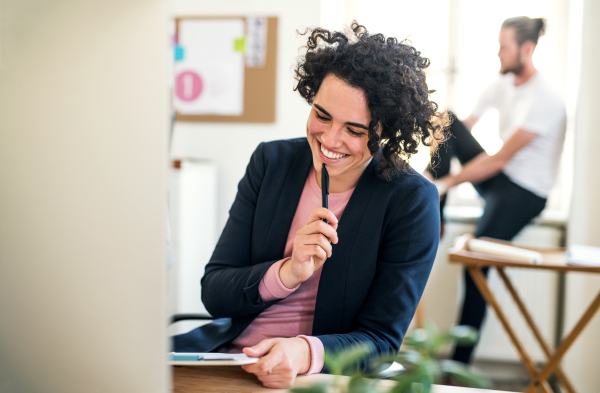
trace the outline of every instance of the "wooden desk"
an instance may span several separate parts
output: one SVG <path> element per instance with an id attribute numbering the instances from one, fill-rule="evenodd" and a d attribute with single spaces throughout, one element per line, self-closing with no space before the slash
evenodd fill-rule
<path id="1" fill-rule="evenodd" d="M 247 393 L 264 392 L 273 393 L 285 393 L 287 389 L 271 389 L 263 387 L 255 376 L 247 373 L 238 366 L 210 366 L 190 367 L 172 367 L 173 377 L 173 393 L 196 393 L 213 392 L 228 393 L 232 392 Z M 434 385 L 431 393 L 504 393 L 497 391 L 485 390 L 438 385 Z M 326 374 L 313 374 L 315 375 L 297 377 L 294 387 L 305 386 L 320 382 L 333 380 L 334 376 Z M 390 380 L 380 380 L 380 387 L 391 387 L 396 383 Z M 342 381 L 347 383 L 348 377 L 339 377 Z"/>
<path id="2" fill-rule="evenodd" d="M 532 393 L 540 391 L 548 393 L 553 393 L 546 381 L 554 372 L 567 393 L 577 393 L 559 364 L 566 352 L 586 326 L 600 307 L 600 292 L 594 299 L 570 333 L 566 335 L 554 352 L 544 339 L 504 270 L 506 268 L 520 268 L 557 271 L 566 273 L 573 272 L 600 273 L 600 267 L 571 266 L 566 263 L 564 256 L 565 249 L 545 249 L 527 248 L 541 253 L 543 257 L 543 263 L 535 264 L 523 262 L 515 262 L 501 257 L 469 251 L 467 247 L 468 240 L 473 237 L 466 236 L 461 239 L 453 249 L 449 250 L 449 262 L 460 264 L 465 266 L 486 302 L 494 311 L 519 354 L 520 358 L 532 380 L 525 392 Z M 482 271 L 486 267 L 495 268 L 526 322 L 544 353 L 547 359 L 546 364 L 540 371 L 525 349 L 499 303 L 492 292 Z M 503 244 L 512 244 L 507 242 L 483 238 L 483 239 Z"/>

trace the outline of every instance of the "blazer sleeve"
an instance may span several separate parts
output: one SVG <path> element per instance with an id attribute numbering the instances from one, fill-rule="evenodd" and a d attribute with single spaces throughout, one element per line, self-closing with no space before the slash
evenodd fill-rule
<path id="1" fill-rule="evenodd" d="M 383 231 L 377 258 L 375 276 L 366 298 L 356 318 L 352 331 L 344 334 L 336 334 L 317 336 L 323 343 L 326 353 L 333 353 L 350 348 L 359 344 L 366 344 L 372 347 L 372 357 L 379 356 L 389 359 L 396 356 L 423 292 L 437 252 L 440 230 L 439 199 L 437 191 L 432 183 L 424 182 L 396 205 L 386 226 Z M 369 369 L 370 357 L 355 364 L 355 369 Z"/>
<path id="2" fill-rule="evenodd" d="M 252 231 L 257 201 L 265 175 L 266 161 L 263 152 L 262 142 L 254 152 L 247 167 L 245 175 L 238 185 L 238 192 L 231 208 L 228 220 L 201 280 L 201 298 L 207 311 L 213 316 L 219 318 L 237 318 L 259 313 L 280 299 L 270 302 L 263 302 L 259 294 L 259 283 L 271 265 L 277 261 L 267 261 L 251 265 L 251 247 Z"/>

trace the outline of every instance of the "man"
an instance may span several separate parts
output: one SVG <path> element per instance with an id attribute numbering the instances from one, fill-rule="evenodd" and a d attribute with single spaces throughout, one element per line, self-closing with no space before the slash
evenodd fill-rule
<path id="1" fill-rule="evenodd" d="M 475 237 L 485 236 L 509 241 L 544 209 L 548 195 L 556 177 L 566 128 L 566 118 L 564 101 L 552 91 L 534 66 L 532 58 L 539 38 L 544 32 L 545 21 L 541 18 L 532 19 L 524 16 L 507 19 L 503 22 L 499 37 L 500 48 L 498 54 L 501 63 L 500 74 L 494 82 L 484 90 L 470 116 L 462 122 L 455 119 L 451 127 L 448 141 L 440 147 L 438 156 L 433 157 L 428 169 L 440 193 L 440 208 L 444 206 L 447 190 L 464 182 L 471 182 L 485 201 L 484 212 L 476 227 Z M 496 153 L 489 156 L 469 132 L 488 108 L 494 107 L 499 111 L 499 132 L 504 146 Z M 469 275 L 465 270 L 465 295 L 460 321 L 460 325 L 469 325 L 479 329 L 486 311 L 486 304 Z M 465 363 L 470 363 L 473 347 L 457 347 L 452 358 Z M 449 174 L 451 156 L 457 156 L 463 169 L 456 175 Z"/>

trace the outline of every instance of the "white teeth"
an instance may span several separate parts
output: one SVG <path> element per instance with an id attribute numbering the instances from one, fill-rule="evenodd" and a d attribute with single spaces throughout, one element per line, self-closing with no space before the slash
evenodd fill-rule
<path id="1" fill-rule="evenodd" d="M 341 158 L 345 156 L 345 154 L 336 154 L 327 150 L 321 143 L 321 152 L 328 158 L 333 159 L 337 159 Z"/>

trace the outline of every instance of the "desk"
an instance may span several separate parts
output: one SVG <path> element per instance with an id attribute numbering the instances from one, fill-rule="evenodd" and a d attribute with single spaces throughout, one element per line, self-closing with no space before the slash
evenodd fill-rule
<path id="1" fill-rule="evenodd" d="M 565 249 L 544 249 L 528 248 L 542 253 L 543 262 L 538 264 L 511 261 L 501 257 L 468 251 L 466 246 L 470 237 L 463 237 L 453 249 L 449 250 L 449 259 L 450 263 L 462 264 L 470 274 L 487 304 L 493 309 L 516 349 L 520 358 L 532 380 L 525 392 L 532 393 L 540 391 L 548 393 L 553 393 L 546 380 L 554 372 L 567 393 L 576 393 L 571 383 L 560 366 L 560 362 L 564 355 L 592 318 L 600 307 L 600 292 L 593 300 L 580 319 L 569 334 L 565 336 L 554 352 L 542 336 L 506 273 L 504 268 L 520 268 L 557 271 L 566 273 L 573 272 L 600 273 L 600 267 L 573 266 L 567 264 L 564 258 Z M 525 349 L 496 298 L 492 292 L 482 271 L 484 267 L 495 268 L 501 280 L 504 284 L 544 353 L 547 359 L 546 366 L 539 370 Z M 503 244 L 512 244 L 507 242 L 483 238 L 487 240 Z"/>
<path id="2" fill-rule="evenodd" d="M 247 393 L 285 393 L 287 389 L 273 389 L 265 388 L 253 374 L 249 374 L 237 366 L 211 366 L 189 367 L 172 367 L 174 393 L 196 393 L 213 392 L 228 393 L 232 392 Z M 504 392 L 438 385 L 434 385 L 431 393 L 507 393 Z M 330 381 L 335 377 L 327 374 L 314 374 L 309 376 L 298 376 L 294 385 L 295 387 L 311 385 L 318 382 Z M 396 383 L 390 380 L 380 380 L 380 387 L 391 387 Z M 349 377 L 339 377 L 345 383 Z"/>

